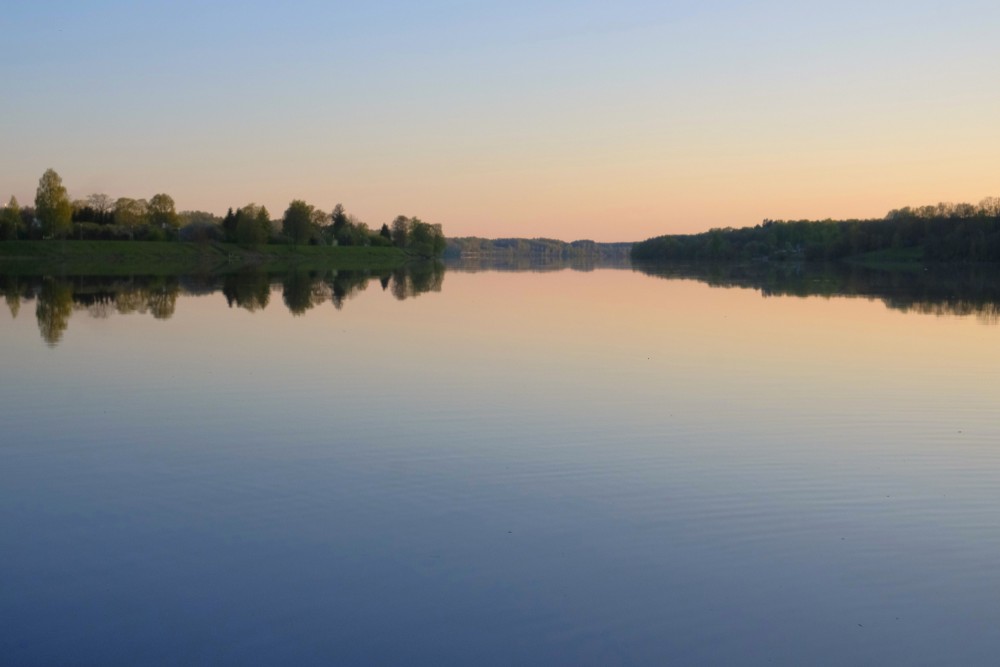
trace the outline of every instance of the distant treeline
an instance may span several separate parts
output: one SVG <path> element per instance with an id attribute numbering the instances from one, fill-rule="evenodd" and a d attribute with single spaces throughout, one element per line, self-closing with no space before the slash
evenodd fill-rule
<path id="1" fill-rule="evenodd" d="M 550 258 L 542 258 L 518 255 L 510 257 L 482 256 L 468 256 L 446 259 L 449 270 L 472 273 L 485 271 L 496 272 L 525 272 L 545 273 L 566 270 L 586 272 L 606 268 L 631 268 L 631 262 L 627 254 L 623 257 L 609 258 L 594 256 L 575 257 L 566 259 L 560 257 Z"/>
<path id="2" fill-rule="evenodd" d="M 114 198 L 102 193 L 91 194 L 84 199 L 71 201 L 59 175 L 50 168 L 40 178 L 33 207 L 21 207 L 14 196 L 0 211 L 0 240 L 39 239 L 55 238 L 68 240 L 217 241 L 252 246 L 272 244 L 362 246 L 394 246 L 422 256 L 439 256 L 444 252 L 445 240 L 441 226 L 402 215 L 376 229 L 346 212 L 340 203 L 328 212 L 300 200 L 293 200 L 280 219 L 273 219 L 265 207 L 251 203 L 241 207 L 229 209 L 224 218 L 202 211 L 176 211 L 173 197 L 164 193 L 155 194 L 150 199 Z"/>
<path id="3" fill-rule="evenodd" d="M 490 239 L 478 237 L 447 238 L 445 257 L 455 259 L 485 258 L 492 260 L 533 259 L 547 261 L 558 260 L 593 259 L 621 259 L 628 258 L 632 243 L 600 243 L 589 240 L 579 240 L 571 242 L 541 238 L 526 239 L 522 238 L 512 238 Z"/>
<path id="4" fill-rule="evenodd" d="M 861 220 L 788 221 L 768 220 L 754 227 L 715 229 L 700 234 L 660 236 L 635 244 L 632 249 L 632 258 L 637 261 L 683 261 L 773 259 L 837 260 L 867 253 L 894 251 L 932 261 L 1000 261 L 1000 197 L 988 197 L 977 205 L 944 203 L 922 207 L 895 209 L 881 219 Z"/>

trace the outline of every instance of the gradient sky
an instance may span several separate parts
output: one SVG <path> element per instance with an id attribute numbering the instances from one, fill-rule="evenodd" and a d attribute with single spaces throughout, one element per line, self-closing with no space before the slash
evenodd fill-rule
<path id="1" fill-rule="evenodd" d="M 73 198 L 96 192 L 140 198 L 167 191 L 181 208 L 219 212 L 251 202 L 265 204 L 276 218 L 294 197 L 328 210 L 337 202 L 375 227 L 401 213 L 442 224 L 448 236 L 535 236 L 612 241 L 759 223 L 764 218 L 877 217 L 896 207 L 1000 195 L 1000 85 L 1000 2 L 981 0 L 879 0 L 830 2 L 551 2 L 434 0 L 422 2 L 16 2 L 0 8 L 0 86 L 0 195 L 31 203 L 40 173 L 50 166 L 60 173 Z"/>

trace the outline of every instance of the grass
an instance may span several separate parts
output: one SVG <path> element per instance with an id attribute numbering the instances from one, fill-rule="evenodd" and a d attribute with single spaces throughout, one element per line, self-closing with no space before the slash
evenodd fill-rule
<path id="1" fill-rule="evenodd" d="M 920 265 L 924 262 L 924 248 L 920 246 L 901 248 L 893 248 L 850 256 L 846 261 L 876 268 L 908 268 Z"/>
<path id="2" fill-rule="evenodd" d="M 234 244 L 185 242 L 92 241 L 2 241 L 0 245 L 0 272 L 31 273 L 55 270 L 80 274 L 119 274 L 136 273 L 159 274 L 191 272 L 223 272 L 249 266 L 279 270 L 297 268 L 331 269 L 380 268 L 392 269 L 416 259 L 400 249 L 392 247 L 353 247 L 272 245 L 245 247 Z"/>

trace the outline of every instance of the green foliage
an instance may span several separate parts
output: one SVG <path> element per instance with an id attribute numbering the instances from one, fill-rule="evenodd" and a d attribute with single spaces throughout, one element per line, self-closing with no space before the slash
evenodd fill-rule
<path id="1" fill-rule="evenodd" d="M 342 204 L 338 203 L 334 208 L 331 214 L 331 230 L 333 238 L 341 245 L 351 245 L 352 237 L 347 228 L 349 224 L 349 220 Z"/>
<path id="2" fill-rule="evenodd" d="M 34 208 L 17 208 L 15 199 L 11 199 L 12 205 L 0 210 L 0 240 L 18 240 L 26 229 L 30 240 L 57 237 L 65 239 L 71 231 L 73 240 L 112 240 L 126 237 L 131 240 L 165 240 L 238 243 L 245 246 L 282 245 L 385 247 L 393 245 L 417 255 L 436 256 L 444 252 L 445 242 L 440 226 L 399 215 L 392 230 L 385 224 L 377 234 L 365 223 L 346 213 L 343 205 L 338 203 L 330 215 L 301 200 L 293 200 L 283 215 L 280 234 L 265 208 L 250 204 L 234 211 L 230 207 L 224 219 L 203 211 L 177 212 L 173 198 L 164 193 L 157 193 L 149 201 L 124 197 L 113 200 L 106 194 L 94 194 L 72 203 L 58 173 L 49 168 L 40 179 Z M 417 240 L 411 241 L 410 234 L 415 231 Z"/>
<path id="3" fill-rule="evenodd" d="M 409 221 L 409 249 L 417 254 L 427 257 L 436 257 L 443 254 L 446 243 L 443 234 L 439 225 L 432 225 L 414 217 Z"/>
<path id="4" fill-rule="evenodd" d="M 632 243 L 598 243 L 588 240 L 579 240 L 571 242 L 542 238 L 506 238 L 492 239 L 476 237 L 447 238 L 444 255 L 450 258 L 510 263 L 519 261 L 538 262 L 620 260 L 628 258 Z"/>
<path id="5" fill-rule="evenodd" d="M 166 194 L 161 193 L 155 195 L 149 200 L 148 207 L 148 212 L 149 224 L 162 229 L 177 229 L 180 225 L 180 221 L 177 213 L 175 209 L 175 204 L 173 198 Z"/>
<path id="6" fill-rule="evenodd" d="M 204 243 L 209 242 L 221 242 L 225 239 L 221 225 L 201 220 L 196 220 L 181 227 L 178 233 L 179 241 Z"/>
<path id="7" fill-rule="evenodd" d="M 95 193 L 90 195 L 85 200 L 73 202 L 72 221 L 76 223 L 112 224 L 113 220 L 114 201 L 108 195 Z"/>
<path id="8" fill-rule="evenodd" d="M 236 242 L 237 238 L 238 219 L 230 206 L 222 222 L 224 238 L 225 242 Z"/>
<path id="9" fill-rule="evenodd" d="M 111 222 L 114 208 L 114 200 L 108 195 L 101 193 L 95 193 L 88 196 L 87 200 L 87 207 L 94 212 L 94 222 L 102 224 L 107 224 Z"/>
<path id="10" fill-rule="evenodd" d="M 271 230 L 270 216 L 265 208 L 252 203 L 236 211 L 235 217 L 236 241 L 242 245 L 255 246 L 266 244 L 270 240 Z"/>
<path id="11" fill-rule="evenodd" d="M 382 230 L 388 230 L 392 244 L 413 254 L 428 258 L 442 256 L 446 247 L 446 241 L 441 226 L 427 223 L 416 217 L 410 218 L 400 215 L 393 220 L 391 229 L 384 225 Z M 379 232 L 379 238 L 385 238 L 384 232 Z"/>
<path id="12" fill-rule="evenodd" d="M 969 204 L 945 204 L 892 210 L 884 219 L 867 220 L 781 221 L 765 220 L 761 225 L 738 229 L 714 229 L 701 234 L 660 236 L 634 245 L 631 258 L 638 261 L 680 261 L 770 259 L 836 260 L 875 253 L 914 257 L 915 253 L 929 261 L 1000 261 L 1000 199 L 986 198 L 977 206 Z"/>
<path id="13" fill-rule="evenodd" d="M 203 211 L 183 211 L 178 214 L 180 226 L 183 226 L 195 223 L 207 224 L 221 226 L 222 219 L 212 213 Z"/>
<path id="14" fill-rule="evenodd" d="M 16 198 L 12 195 L 9 202 L 0 212 L 0 238 L 7 240 L 15 240 L 18 238 L 20 229 L 22 225 L 21 220 L 21 210 Z"/>
<path id="15" fill-rule="evenodd" d="M 299 246 L 270 244 L 264 247 L 250 249 L 234 244 L 207 242 L 142 243 L 129 241 L 129 230 L 115 226 L 93 225 L 103 234 L 118 229 L 123 240 L 90 240 L 56 243 L 38 240 L 0 241 L 0 270 L 36 271 L 48 274 L 69 271 L 86 274 L 129 274 L 137 272 L 200 272 L 217 268 L 232 270 L 244 265 L 265 266 L 283 270 L 293 267 L 322 268 L 393 268 L 408 261 L 405 252 L 394 248 L 309 246 Z"/>
<path id="16" fill-rule="evenodd" d="M 337 203 L 329 217 L 330 224 L 322 227 L 322 236 L 328 243 L 339 246 L 357 246 L 386 245 L 378 241 L 373 241 L 374 235 L 365 222 L 358 220 L 355 216 L 347 214 L 342 204 Z"/>
<path id="17" fill-rule="evenodd" d="M 72 206 L 66 189 L 63 185 L 61 177 L 52 169 L 47 169 L 40 179 L 36 193 L 35 202 L 36 216 L 41 223 L 43 231 L 46 235 L 64 238 L 71 228 Z"/>
<path id="18" fill-rule="evenodd" d="M 120 225 L 106 224 L 101 224 L 90 222 L 74 223 L 73 235 L 73 239 L 86 241 L 95 240 L 128 240 L 134 238 L 134 234 L 133 230 Z"/>
<path id="19" fill-rule="evenodd" d="M 400 248 L 407 247 L 409 240 L 409 220 L 406 216 L 400 215 L 393 220 L 391 228 L 391 237 L 394 245 Z"/>
<path id="20" fill-rule="evenodd" d="M 322 229 L 327 226 L 330 216 L 321 209 L 314 208 L 311 215 L 312 227 L 312 232 L 309 238 L 309 243 L 320 245 L 323 241 Z"/>
<path id="21" fill-rule="evenodd" d="M 145 200 L 137 200 L 130 198 L 123 197 L 116 200 L 114 212 L 114 223 L 130 230 L 130 237 L 134 238 L 136 230 L 147 223 L 148 206 Z"/>
<path id="22" fill-rule="evenodd" d="M 391 239 L 384 236 L 380 233 L 370 233 L 368 240 L 368 244 L 373 247 L 392 247 L 392 243 Z"/>
<path id="23" fill-rule="evenodd" d="M 142 231 L 140 235 L 141 240 L 157 242 L 166 240 L 166 233 L 160 226 L 148 225 Z"/>
<path id="24" fill-rule="evenodd" d="M 308 242 L 314 235 L 316 230 L 313 218 L 315 208 L 301 200 L 293 200 L 289 205 L 284 214 L 282 224 L 282 233 L 292 239 L 293 244 L 298 245 Z"/>

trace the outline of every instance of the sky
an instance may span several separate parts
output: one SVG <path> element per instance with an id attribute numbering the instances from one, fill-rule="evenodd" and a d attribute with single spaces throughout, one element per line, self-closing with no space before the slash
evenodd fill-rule
<path id="1" fill-rule="evenodd" d="M 981 0 L 886 0 L 811 2 L 713 0 L 665 2 L 547 2 L 450 0 L 341 2 L 9 1 L 0 6 L 0 198 L 30 203 L 43 170 L 55 168 L 74 199 L 94 193 L 140 198 L 166 191 L 182 210 L 224 211 L 255 201 L 278 217 L 293 198 L 329 211 L 337 203 L 375 228 L 402 213 L 442 225 L 447 236 L 527 237 L 635 241 L 661 234 L 753 225 L 764 219 L 880 217 L 894 207 L 1000 196 L 1000 87 L 996 83 L 1000 53 L 1000 2 Z"/>

